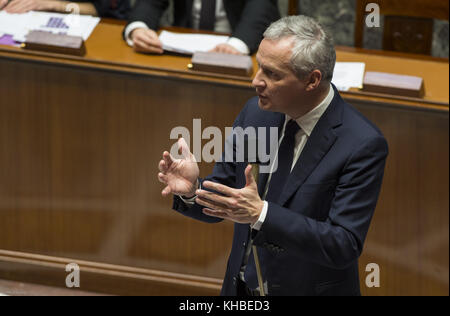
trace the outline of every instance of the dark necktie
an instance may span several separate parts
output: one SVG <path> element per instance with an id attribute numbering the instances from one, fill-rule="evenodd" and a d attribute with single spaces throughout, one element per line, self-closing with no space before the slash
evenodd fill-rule
<path id="1" fill-rule="evenodd" d="M 269 186 L 269 189 L 265 201 L 277 203 L 286 183 L 292 168 L 295 144 L 295 136 L 300 129 L 300 128 L 296 121 L 290 120 L 287 124 L 285 130 L 284 137 L 280 145 L 278 152 L 278 168 L 272 175 Z M 256 289 L 258 285 L 256 273 L 255 263 L 253 255 L 253 251 L 251 251 L 245 271 L 245 280 L 248 286 L 252 289 Z M 265 263 L 267 264 L 267 253 L 264 248 L 262 251 L 258 251 L 260 263 L 263 273 L 263 280 L 267 281 L 264 273 L 266 268 Z"/>
<path id="2" fill-rule="evenodd" d="M 284 137 L 280 145 L 278 153 L 278 166 L 277 170 L 273 173 L 271 178 L 267 195 L 265 201 L 272 202 L 276 203 L 280 197 L 289 176 L 291 172 L 294 157 L 295 137 L 300 128 L 296 121 L 290 120 L 287 124 L 285 130 Z"/>
<path id="3" fill-rule="evenodd" d="M 202 0 L 200 20 L 199 29 L 203 30 L 207 30 L 214 31 L 215 22 L 216 16 L 216 0 Z"/>

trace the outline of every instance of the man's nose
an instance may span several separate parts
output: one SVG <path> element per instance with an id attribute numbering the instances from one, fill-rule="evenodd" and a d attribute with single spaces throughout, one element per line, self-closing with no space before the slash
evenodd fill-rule
<path id="1" fill-rule="evenodd" d="M 261 69 L 259 69 L 256 74 L 252 82 L 253 87 L 257 89 L 263 89 L 265 86 L 265 84 L 261 77 Z"/>

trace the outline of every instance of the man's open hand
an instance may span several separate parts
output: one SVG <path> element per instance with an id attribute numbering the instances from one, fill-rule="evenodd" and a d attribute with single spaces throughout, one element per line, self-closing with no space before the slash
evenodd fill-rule
<path id="1" fill-rule="evenodd" d="M 263 209 L 264 203 L 260 198 L 258 192 L 257 184 L 251 172 L 252 168 L 250 164 L 245 170 L 246 182 L 246 186 L 241 189 L 235 189 L 216 183 L 206 181 L 202 184 L 205 189 L 213 190 L 222 194 L 222 195 L 203 190 L 197 190 L 197 196 L 196 203 L 205 207 L 203 213 L 207 215 L 224 219 L 243 224 L 255 224 L 257 221 Z"/>
<path id="2" fill-rule="evenodd" d="M 198 186 L 199 169 L 194 155 L 190 151 L 187 144 L 182 137 L 178 142 L 178 147 L 181 152 L 183 157 L 180 159 L 176 159 L 168 152 L 163 152 L 163 160 L 160 161 L 158 178 L 160 182 L 166 185 L 166 186 L 162 192 L 162 196 L 166 197 L 171 194 L 179 195 L 189 197 L 193 197 Z"/>

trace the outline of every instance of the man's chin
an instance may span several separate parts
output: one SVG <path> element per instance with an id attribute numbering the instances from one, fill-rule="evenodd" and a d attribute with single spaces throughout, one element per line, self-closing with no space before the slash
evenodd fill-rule
<path id="1" fill-rule="evenodd" d="M 271 104 L 267 98 L 259 97 L 258 104 L 259 108 L 266 111 L 270 111 L 272 106 L 271 105 Z"/>

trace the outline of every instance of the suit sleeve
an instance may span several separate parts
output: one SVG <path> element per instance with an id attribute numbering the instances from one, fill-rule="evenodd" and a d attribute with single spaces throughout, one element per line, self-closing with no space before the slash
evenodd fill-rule
<path id="1" fill-rule="evenodd" d="M 383 137 L 377 137 L 370 140 L 366 140 L 350 157 L 340 176 L 326 221 L 318 221 L 270 202 L 266 219 L 260 231 L 255 234 L 254 243 L 259 246 L 269 243 L 277 245 L 286 251 L 296 254 L 304 259 L 330 268 L 341 269 L 346 267 L 356 260 L 361 254 L 364 242 L 374 211 L 381 187 L 386 158 L 388 153 L 387 143 Z"/>
<path id="2" fill-rule="evenodd" d="M 200 183 L 206 181 L 210 181 L 222 184 L 232 188 L 236 188 L 236 174 L 240 169 L 243 173 L 246 166 L 245 163 L 226 162 L 225 153 L 222 154 L 222 162 L 217 162 L 214 167 L 212 174 L 204 179 L 200 179 Z M 183 215 L 208 223 L 217 223 L 223 221 L 223 219 L 213 217 L 203 214 L 203 207 L 197 204 L 192 205 L 194 206 L 186 205 L 178 196 L 174 196 L 173 209 Z M 248 109 L 250 101 L 245 108 L 241 112 L 236 119 L 233 125 L 233 128 L 242 125 L 242 121 L 245 119 Z M 232 150 L 234 158 L 236 149 L 235 142 L 229 142 L 230 138 L 226 143 L 225 150 Z"/>
<path id="3" fill-rule="evenodd" d="M 106 17 L 118 19 L 126 19 L 128 15 L 130 9 L 130 5 L 129 0 L 117 0 L 117 2 L 113 3 L 112 0 L 76 0 L 73 2 L 85 3 L 89 2 L 93 4 L 96 10 L 99 17 Z"/>
<path id="4" fill-rule="evenodd" d="M 160 20 L 166 9 L 168 8 L 169 2 L 168 0 L 137 0 L 136 4 L 130 14 L 129 23 L 140 21 L 146 23 L 148 27 L 156 31 L 159 27 Z"/>
<path id="5" fill-rule="evenodd" d="M 241 39 L 248 47 L 252 55 L 258 48 L 259 44 L 263 38 L 263 34 L 270 24 L 280 18 L 280 14 L 278 8 L 277 1 L 269 0 L 247 0 L 244 9 L 236 26 L 234 29 L 232 36 Z"/>

